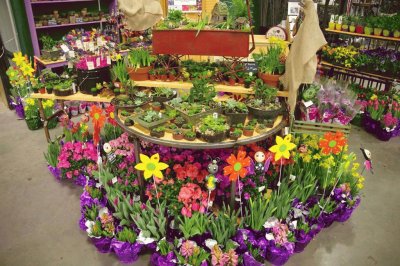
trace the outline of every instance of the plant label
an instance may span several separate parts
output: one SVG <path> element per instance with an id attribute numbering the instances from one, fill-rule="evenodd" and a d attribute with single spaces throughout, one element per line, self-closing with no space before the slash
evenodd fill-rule
<path id="1" fill-rule="evenodd" d="M 100 59 L 101 58 L 97 57 L 96 62 L 96 67 L 100 66 L 101 64 Z"/>
<path id="2" fill-rule="evenodd" d="M 218 119 L 218 113 L 214 112 L 216 113 L 213 113 L 213 117 L 214 119 Z"/>
<path id="3" fill-rule="evenodd" d="M 107 56 L 107 65 L 111 65 L 111 57 L 109 56 Z"/>
<path id="4" fill-rule="evenodd" d="M 332 24 L 335 20 L 335 16 L 333 13 L 330 18 L 330 22 L 332 22 Z"/>
<path id="5" fill-rule="evenodd" d="M 118 183 L 116 182 L 118 181 L 117 177 L 114 177 L 112 180 L 112 184 Z"/>
<path id="6" fill-rule="evenodd" d="M 89 43 L 87 42 L 83 42 L 83 48 L 86 52 L 89 48 Z"/>
<path id="7" fill-rule="evenodd" d="M 76 90 L 76 85 L 74 81 L 72 84 L 72 88 L 74 95 L 77 91 Z"/>
<path id="8" fill-rule="evenodd" d="M 103 42 L 101 37 L 98 37 L 97 40 L 97 46 L 100 46 L 98 47 L 103 46 Z"/>
<path id="9" fill-rule="evenodd" d="M 101 188 L 102 184 L 101 186 L 101 183 L 96 183 L 96 188 Z"/>
<path id="10" fill-rule="evenodd" d="M 70 51 L 67 45 L 63 44 L 60 46 L 64 53 L 68 53 Z"/>
<path id="11" fill-rule="evenodd" d="M 313 102 L 310 100 L 306 102 L 303 102 L 306 108 L 307 108 L 313 105 Z"/>
<path id="12" fill-rule="evenodd" d="M 71 69 L 73 68 L 73 64 L 72 61 L 68 61 L 68 68 Z"/>
<path id="13" fill-rule="evenodd" d="M 93 70 L 94 68 L 94 63 L 92 62 L 87 62 L 88 71 L 89 70 Z"/>
<path id="14" fill-rule="evenodd" d="M 121 87 L 120 86 L 120 84 L 118 83 L 114 83 L 114 86 L 117 88 Z"/>
<path id="15" fill-rule="evenodd" d="M 341 16 L 339 16 L 338 20 L 338 24 L 342 24 L 343 17 Z"/>
<path id="16" fill-rule="evenodd" d="M 89 50 L 93 52 L 95 51 L 95 47 L 93 42 L 91 40 L 89 43 Z"/>
<path id="17" fill-rule="evenodd" d="M 76 43 L 76 47 L 79 49 L 83 49 L 82 41 L 81 40 L 77 40 Z"/>
<path id="18" fill-rule="evenodd" d="M 289 127 L 285 127 L 284 130 L 284 135 L 288 135 L 289 133 Z"/>
<path id="19" fill-rule="evenodd" d="M 69 51 L 68 54 L 70 58 L 75 58 L 75 51 Z"/>

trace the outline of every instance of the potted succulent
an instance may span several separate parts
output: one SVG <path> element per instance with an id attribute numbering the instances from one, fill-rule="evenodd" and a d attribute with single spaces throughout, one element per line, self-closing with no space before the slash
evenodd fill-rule
<path id="1" fill-rule="evenodd" d="M 214 143 L 220 142 L 224 140 L 226 138 L 226 134 L 229 129 L 229 126 L 225 118 L 221 116 L 216 117 L 212 115 L 208 115 L 200 120 L 199 124 L 196 127 L 196 131 L 203 140 L 207 142 Z"/>
<path id="2" fill-rule="evenodd" d="M 172 136 L 174 140 L 182 140 L 184 138 L 183 131 L 179 129 L 175 129 L 177 130 L 173 131 Z"/>
<path id="3" fill-rule="evenodd" d="M 255 97 L 248 100 L 247 102 L 247 106 L 249 110 L 249 114 L 256 118 L 269 119 L 275 118 L 283 112 L 281 103 L 277 101 L 277 89 L 269 86 L 265 84 L 259 79 L 257 79 L 254 88 L 255 93 Z"/>
<path id="4" fill-rule="evenodd" d="M 233 124 L 244 123 L 249 112 L 247 107 L 245 103 L 237 101 L 233 99 L 229 99 L 225 101 L 224 100 L 223 105 L 224 115 L 227 117 L 230 122 L 231 126 Z"/>
<path id="5" fill-rule="evenodd" d="M 168 80 L 171 81 L 175 81 L 177 78 L 177 73 L 175 69 L 170 69 L 168 72 Z"/>
<path id="6" fill-rule="evenodd" d="M 246 88 L 250 88 L 250 87 L 252 83 L 256 78 L 253 74 L 253 72 L 249 72 L 250 73 L 246 73 L 244 76 L 244 87 Z"/>
<path id="7" fill-rule="evenodd" d="M 156 127 L 169 121 L 171 119 L 170 118 L 162 113 L 153 111 L 154 110 L 149 110 L 137 116 L 137 120 L 136 122 L 143 127 L 150 130 Z"/>
<path id="8" fill-rule="evenodd" d="M 182 127 L 184 123 L 185 125 L 186 121 L 182 116 L 177 116 L 176 118 L 175 116 L 174 123 L 176 125 L 178 126 L 176 127 Z"/>
<path id="9" fill-rule="evenodd" d="M 149 50 L 142 48 L 135 48 L 137 49 L 132 49 L 129 53 L 127 59 L 128 67 L 127 71 L 131 79 L 137 81 L 141 81 L 148 80 L 149 78 L 149 70 L 151 69 L 151 65 L 155 60 L 155 59 L 151 54 Z"/>
<path id="10" fill-rule="evenodd" d="M 172 99 L 177 96 L 177 95 L 176 91 L 169 88 L 154 88 L 152 91 L 153 100 L 160 103 L 163 103 Z"/>
<path id="11" fill-rule="evenodd" d="M 153 102 L 151 105 L 153 110 L 157 112 L 159 112 L 161 109 L 161 103 L 159 102 Z"/>
<path id="12" fill-rule="evenodd" d="M 188 141 L 194 141 L 196 138 L 196 133 L 192 131 L 188 131 L 184 133 L 184 138 Z"/>
<path id="13" fill-rule="evenodd" d="M 186 123 L 182 125 L 181 128 L 183 132 L 192 131 L 193 129 L 193 125 L 189 123 Z"/>
<path id="14" fill-rule="evenodd" d="M 166 127 L 166 132 L 170 133 L 172 134 L 176 129 L 177 131 L 178 127 L 176 124 L 172 123 L 170 125 L 169 123 Z"/>
<path id="15" fill-rule="evenodd" d="M 282 59 L 285 57 L 284 52 L 282 47 L 278 45 L 274 45 L 269 48 L 267 52 L 261 51 L 258 55 L 257 53 L 253 54 L 253 58 L 254 58 L 258 66 L 258 74 L 261 79 L 267 84 L 274 87 L 278 87 L 279 83 L 279 79 L 285 70 L 285 60 Z"/>
<path id="16" fill-rule="evenodd" d="M 129 117 L 125 119 L 124 124 L 126 126 L 133 126 L 134 124 L 134 120 L 131 118 Z"/>
<path id="17" fill-rule="evenodd" d="M 154 137 L 160 138 L 165 136 L 165 127 L 163 126 L 159 126 L 157 127 L 156 127 L 152 129 L 151 128 L 150 135 Z"/>
<path id="18" fill-rule="evenodd" d="M 234 130 L 229 133 L 229 137 L 230 139 L 235 141 L 239 139 L 242 136 L 243 132 L 241 129 L 237 128 L 234 129 Z"/>
<path id="19" fill-rule="evenodd" d="M 131 115 L 131 113 L 125 110 L 122 110 L 120 114 L 122 115 L 120 116 L 127 117 Z"/>
<path id="20" fill-rule="evenodd" d="M 255 127 L 252 125 L 248 124 L 244 127 L 243 131 L 243 135 L 247 137 L 249 137 L 253 136 Z"/>
<path id="21" fill-rule="evenodd" d="M 163 81 L 167 81 L 168 78 L 166 70 L 164 68 L 160 68 L 158 69 L 157 70 L 157 75 L 159 79 Z"/>
<path id="22" fill-rule="evenodd" d="M 150 69 L 149 72 L 149 76 L 150 80 L 154 81 L 158 78 L 157 77 L 155 69 Z"/>

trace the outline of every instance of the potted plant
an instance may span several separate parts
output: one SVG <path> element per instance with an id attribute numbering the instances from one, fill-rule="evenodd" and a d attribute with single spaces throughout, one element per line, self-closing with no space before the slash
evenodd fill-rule
<path id="1" fill-rule="evenodd" d="M 176 129 L 177 131 L 178 127 L 176 124 L 172 123 L 170 125 L 169 123 L 166 127 L 166 132 L 170 133 L 172 134 Z"/>
<path id="2" fill-rule="evenodd" d="M 258 67 L 259 77 L 267 84 L 274 87 L 278 87 L 279 83 L 279 79 L 285 70 L 285 60 L 281 60 L 284 56 L 284 51 L 280 45 L 274 45 L 269 48 L 267 52 L 261 51 L 258 55 L 257 53 L 253 54 L 253 58 L 254 58 L 256 62 Z"/>
<path id="3" fill-rule="evenodd" d="M 252 83 L 256 78 L 253 74 L 253 72 L 249 72 L 250 73 L 246 73 L 244 76 L 244 87 L 246 88 L 250 88 L 250 87 Z"/>
<path id="4" fill-rule="evenodd" d="M 367 35 L 371 35 L 373 32 L 374 22 L 374 18 L 372 17 L 367 17 L 365 20 L 365 24 L 364 33 Z"/>
<path id="5" fill-rule="evenodd" d="M 383 17 L 376 17 L 372 18 L 374 19 L 374 25 L 373 23 L 374 28 L 373 32 L 375 36 L 381 36 L 382 34 L 384 24 L 383 23 Z"/>
<path id="6" fill-rule="evenodd" d="M 243 131 L 243 135 L 249 137 L 253 136 L 255 127 L 253 125 L 249 124 L 248 124 L 244 127 Z"/>
<path id="7" fill-rule="evenodd" d="M 151 65 L 155 60 L 155 58 L 151 55 L 149 50 L 142 48 L 135 48 L 137 49 L 132 49 L 129 53 L 127 58 L 128 62 L 128 68 L 127 70 L 129 75 L 131 79 L 137 81 L 141 81 L 148 80 L 149 78 L 149 70 L 151 69 Z"/>
<path id="8" fill-rule="evenodd" d="M 338 16 L 337 14 L 337 20 L 335 24 L 335 30 L 340 31 L 342 30 L 342 16 Z"/>
<path id="9" fill-rule="evenodd" d="M 159 138 L 164 137 L 165 133 L 165 127 L 163 126 L 158 126 L 158 127 L 151 129 L 150 134 L 151 136 Z"/>
<path id="10" fill-rule="evenodd" d="M 383 30 L 382 33 L 384 37 L 389 37 L 392 27 L 392 23 L 395 23 L 395 21 L 392 21 L 392 18 L 388 16 L 382 16 L 384 17 L 380 17 L 382 25 Z"/>
<path id="11" fill-rule="evenodd" d="M 42 58 L 46 60 L 50 60 L 55 61 L 59 59 L 60 53 L 59 49 L 56 47 L 57 43 L 57 41 L 56 41 L 48 35 L 43 35 L 40 39 L 42 43 L 42 48 L 41 52 L 42 54 Z"/>
<path id="12" fill-rule="evenodd" d="M 36 84 L 32 86 L 32 89 L 34 93 L 39 93 L 39 88 L 43 87 L 42 86 L 42 84 L 43 83 L 40 82 L 36 83 Z"/>
<path id="13" fill-rule="evenodd" d="M 400 14 L 397 14 L 397 15 L 393 17 L 392 26 L 393 37 L 398 38 L 400 38 Z"/>
<path id="14" fill-rule="evenodd" d="M 349 31 L 349 17 L 347 16 L 343 16 L 342 23 L 342 31 L 346 31 L 345 32 Z"/>
<path id="15" fill-rule="evenodd" d="M 194 141 L 196 138 L 196 133 L 192 131 L 188 131 L 184 133 L 184 138 L 188 141 Z"/>
<path id="16" fill-rule="evenodd" d="M 120 94 L 120 89 L 116 88 L 113 90 L 116 97 L 117 96 Z"/>
<path id="17" fill-rule="evenodd" d="M 151 105 L 153 110 L 157 112 L 159 112 L 161 109 L 161 103 L 157 102 L 153 102 Z"/>
<path id="18" fill-rule="evenodd" d="M 163 81 L 167 81 L 168 78 L 166 70 L 164 68 L 160 68 L 158 69 L 157 70 L 157 75 L 159 79 Z"/>
<path id="19" fill-rule="evenodd" d="M 357 22 L 356 19 L 358 18 L 351 16 L 349 16 L 349 21 L 350 25 L 349 28 L 349 32 L 353 33 L 356 32 L 356 26 Z"/>
<path id="20" fill-rule="evenodd" d="M 244 123 L 248 114 L 248 109 L 245 103 L 236 101 L 237 100 L 229 99 L 225 101 L 224 100 L 223 105 L 224 115 L 227 117 L 230 122 L 231 126 L 233 124 Z"/>
<path id="21" fill-rule="evenodd" d="M 77 83 L 80 91 L 85 94 L 91 94 L 90 89 L 96 86 L 97 83 L 111 82 L 110 65 L 105 56 L 97 56 L 85 55 L 87 56 L 82 56 L 79 60 L 75 65 L 77 72 Z"/>
<path id="22" fill-rule="evenodd" d="M 149 110 L 137 116 L 137 123 L 143 127 L 150 130 L 156 127 L 169 121 L 171 119 L 170 118 L 162 113 L 156 112 L 152 110 Z"/>
<path id="23" fill-rule="evenodd" d="M 248 100 L 247 102 L 247 106 L 249 110 L 249 114 L 256 118 L 266 119 L 271 118 L 269 119 L 275 118 L 283 112 L 281 103 L 277 101 L 277 89 L 269 86 L 265 84 L 259 79 L 257 79 L 254 88 L 255 93 L 255 97 Z"/>
<path id="24" fill-rule="evenodd" d="M 203 140 L 207 142 L 215 143 L 223 141 L 226 137 L 226 134 L 229 129 L 229 125 L 227 123 L 225 118 L 221 116 L 217 117 L 215 117 L 212 115 L 208 115 L 200 120 L 200 122 L 196 127 L 196 131 Z"/>
<path id="25" fill-rule="evenodd" d="M 172 99 L 177 96 L 177 95 L 176 91 L 169 88 L 154 88 L 152 91 L 153 100 L 157 102 L 163 103 Z"/>
<path id="26" fill-rule="evenodd" d="M 47 87 L 46 85 L 46 90 L 48 94 L 52 94 L 53 92 L 53 87 L 49 87 L 51 86 Z"/>
<path id="27" fill-rule="evenodd" d="M 36 130 L 42 127 L 42 122 L 39 113 L 38 100 L 36 99 L 28 98 L 27 100 L 26 98 L 26 103 L 24 108 L 25 114 L 25 121 L 27 125 L 30 130 Z"/>
<path id="28" fill-rule="evenodd" d="M 364 34 L 364 22 L 361 18 L 357 17 L 356 17 L 355 21 L 356 27 L 355 32 L 359 34 Z"/>
<path id="29" fill-rule="evenodd" d="M 246 76 L 246 72 L 242 71 L 238 71 L 237 74 L 238 83 L 240 84 L 244 84 L 245 76 Z"/>
<path id="30" fill-rule="evenodd" d="M 172 136 L 174 140 L 182 140 L 184 137 L 182 130 L 176 129 L 178 130 L 173 131 L 173 132 Z"/>
<path id="31" fill-rule="evenodd" d="M 41 84 L 41 87 L 39 87 L 39 93 L 41 94 L 45 94 L 46 92 L 46 88 L 44 84 Z"/>
<path id="32" fill-rule="evenodd" d="M 158 78 L 157 77 L 155 69 L 150 69 L 149 72 L 149 76 L 150 80 L 154 81 Z"/>
<path id="33" fill-rule="evenodd" d="M 328 26 L 329 30 L 333 30 L 335 29 L 335 25 L 337 18 L 336 20 L 337 16 L 335 15 L 331 15 L 331 20 L 330 18 L 329 24 Z"/>
<path id="34" fill-rule="evenodd" d="M 116 88 L 120 89 L 124 86 L 123 85 L 127 83 L 128 79 L 128 74 L 126 66 L 124 62 L 125 61 L 120 60 L 116 62 L 116 63 L 111 69 L 111 77 L 113 84 Z"/>
<path id="35" fill-rule="evenodd" d="M 128 117 L 128 118 L 125 119 L 124 124 L 126 126 L 133 126 L 134 124 L 134 120 L 133 119 Z"/>
<path id="36" fill-rule="evenodd" d="M 192 131 L 193 129 L 193 125 L 189 123 L 186 123 L 182 125 L 181 128 L 183 132 Z"/>
<path id="37" fill-rule="evenodd" d="M 182 125 L 186 123 L 186 120 L 181 116 L 177 116 L 176 118 L 175 116 L 174 123 L 176 125 L 178 126 L 176 127 L 182 127 Z"/>
<path id="38" fill-rule="evenodd" d="M 234 129 L 234 130 L 229 133 L 229 138 L 232 140 L 236 141 L 242 136 L 243 132 L 241 129 L 237 128 Z"/>
<path id="39" fill-rule="evenodd" d="M 234 86 L 236 83 L 236 76 L 234 74 L 230 74 L 232 75 L 229 75 L 228 80 L 228 82 L 230 86 Z"/>
<path id="40" fill-rule="evenodd" d="M 168 73 L 168 77 L 169 81 L 175 81 L 177 78 L 177 73 L 175 69 L 170 69 Z"/>

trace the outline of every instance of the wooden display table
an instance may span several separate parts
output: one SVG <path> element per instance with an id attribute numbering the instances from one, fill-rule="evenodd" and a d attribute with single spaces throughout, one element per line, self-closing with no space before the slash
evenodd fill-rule
<path id="1" fill-rule="evenodd" d="M 51 142 L 50 134 L 48 128 L 48 121 L 62 114 L 66 114 L 64 110 L 64 101 L 74 101 L 95 102 L 99 102 L 110 103 L 113 98 L 107 98 L 98 96 L 94 96 L 85 94 L 79 92 L 69 96 L 57 96 L 53 94 L 49 94 L 33 93 L 30 96 L 31 98 L 38 99 L 39 111 L 41 117 L 44 122 L 44 129 L 47 142 Z M 52 116 L 48 117 L 45 116 L 42 101 L 43 99 L 59 101 L 61 102 L 61 109 L 57 110 Z"/>

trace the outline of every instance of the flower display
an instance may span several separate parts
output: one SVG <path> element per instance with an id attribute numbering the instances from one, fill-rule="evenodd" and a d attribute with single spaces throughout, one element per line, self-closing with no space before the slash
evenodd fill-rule
<path id="1" fill-rule="evenodd" d="M 290 157 L 290 151 L 294 149 L 296 146 L 295 144 L 291 142 L 291 138 L 292 138 L 291 134 L 289 134 L 283 138 L 279 136 L 276 136 L 276 145 L 272 146 L 269 150 L 275 154 L 275 158 L 274 156 L 275 161 L 277 161 L 281 159 L 282 157 L 286 159 L 289 159 Z"/>
<path id="2" fill-rule="evenodd" d="M 332 132 L 328 132 L 324 134 L 324 138 L 319 141 L 319 146 L 321 147 L 322 151 L 323 154 L 328 155 L 332 153 L 336 155 L 340 153 L 345 145 L 346 145 L 347 141 L 344 136 L 345 135 L 341 132 L 336 132 L 334 135 Z"/>
<path id="3" fill-rule="evenodd" d="M 140 154 L 140 160 L 141 162 L 136 165 L 135 169 L 142 171 L 144 171 L 144 178 L 147 179 L 152 178 L 150 177 L 155 177 L 159 179 L 163 179 L 163 174 L 161 171 L 166 169 L 170 166 L 164 163 L 159 161 L 160 160 L 160 156 L 157 152 L 157 154 L 153 154 L 150 158 L 146 155 L 142 154 Z"/>
<path id="4" fill-rule="evenodd" d="M 231 154 L 226 160 L 229 165 L 225 167 L 224 168 L 224 174 L 225 176 L 229 176 L 229 180 L 232 181 L 236 181 L 239 177 L 243 178 L 247 175 L 248 171 L 247 169 L 250 165 L 250 157 L 246 156 L 246 152 L 244 151 L 238 151 L 237 158 L 235 155 Z"/>
<path id="5" fill-rule="evenodd" d="M 94 128 L 93 137 L 94 144 L 97 145 L 100 139 L 100 131 L 101 129 L 104 125 L 105 119 L 106 119 L 101 108 L 95 105 L 94 104 L 91 108 L 90 113 L 90 117 L 92 118 L 93 128 Z"/>
<path id="6" fill-rule="evenodd" d="M 181 211 L 181 214 L 188 217 L 191 217 L 193 211 L 204 213 L 207 207 L 208 202 L 207 201 L 207 196 L 208 198 L 207 192 L 203 191 L 202 190 L 199 185 L 193 183 L 190 183 L 183 185 L 180 190 L 178 196 L 178 201 L 183 203 L 185 205 L 184 206 Z"/>

